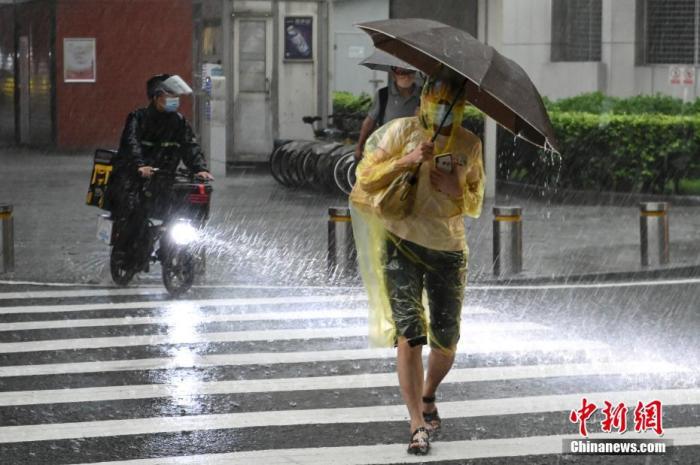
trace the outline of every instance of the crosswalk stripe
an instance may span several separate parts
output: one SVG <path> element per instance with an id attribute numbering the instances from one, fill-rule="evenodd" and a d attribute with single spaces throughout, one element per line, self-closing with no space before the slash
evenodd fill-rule
<path id="1" fill-rule="evenodd" d="M 293 425 L 388 422 L 407 420 L 406 406 L 402 405 L 379 405 L 368 407 L 246 412 L 242 413 L 143 418 L 123 420 L 109 420 L 0 427 L 0 443 L 103 437 L 188 431 Z M 700 389 L 679 389 L 675 390 L 649 390 L 592 392 L 576 394 L 485 399 L 468 401 L 442 402 L 440 412 L 443 419 L 569 411 L 580 407 L 583 396 L 594 404 L 603 405 L 605 401 L 622 402 L 630 406 L 642 401 L 660 400 L 664 406 L 685 405 L 695 405 L 700 403 Z"/>
<path id="2" fill-rule="evenodd" d="M 116 386 L 85 388 L 0 392 L 0 406 L 11 406 L 62 403 L 91 402 L 126 399 L 141 399 L 163 397 L 179 397 L 202 395 L 253 393 L 318 390 L 336 390 L 393 386 L 397 384 L 396 373 L 376 373 L 372 374 L 243 380 L 204 382 L 188 381 L 171 384 Z M 471 368 L 451 370 L 442 384 L 503 380 L 601 375 L 681 373 L 688 372 L 686 368 L 667 363 L 636 362 L 638 363 L 587 363 Z"/>
<path id="3" fill-rule="evenodd" d="M 177 456 L 81 464 L 85 465 L 300 465 L 350 465 L 442 462 L 492 458 L 546 455 L 561 455 L 564 440 L 580 439 L 579 435 L 554 435 L 454 441 L 438 441 L 431 443 L 431 452 L 426 456 L 410 456 L 405 453 L 406 444 L 391 444 L 285 449 L 273 449 L 187 456 Z M 700 427 L 665 428 L 663 439 L 671 441 L 674 447 L 695 446 L 700 445 Z M 629 431 L 622 435 L 615 435 L 614 439 L 659 439 L 654 432 L 637 433 Z M 611 439 L 610 433 L 591 433 L 589 439 Z"/>
<path id="4" fill-rule="evenodd" d="M 197 333 L 186 317 L 180 319 L 171 333 L 166 335 L 126 336 L 45 340 L 22 342 L 0 343 L 0 353 L 14 353 L 53 350 L 93 349 L 111 347 L 127 347 L 172 344 L 190 344 L 224 342 L 301 340 L 356 337 L 367 336 L 368 329 L 366 325 L 354 327 L 328 327 L 304 329 L 283 329 L 252 331 L 234 331 Z M 461 332 L 464 337 L 486 333 L 500 333 L 518 331 L 528 331 L 546 329 L 543 325 L 526 322 L 487 322 L 467 325 Z"/>
<path id="5" fill-rule="evenodd" d="M 81 289 L 32 291 L 0 292 L 0 300 L 29 299 L 62 298 L 91 297 L 99 297 L 141 295 L 167 295 L 167 291 L 161 287 L 147 287 Z M 271 290 L 275 291 L 282 290 L 300 290 L 331 291 L 335 292 L 342 291 L 362 292 L 363 288 L 355 286 L 351 287 L 347 286 L 278 286 L 271 285 L 267 286 L 263 285 L 196 285 L 192 288 L 199 289 L 221 289 L 250 290 Z M 0 281 L 0 284 L 11 284 L 15 282 Z"/>
<path id="6" fill-rule="evenodd" d="M 397 352 L 393 349 L 370 349 L 336 350 L 305 352 L 278 352 L 199 355 L 186 348 L 178 350 L 176 357 L 141 359 L 135 359 L 49 364 L 0 366 L 0 377 L 7 377 L 126 371 L 134 371 L 182 368 L 243 365 L 258 365 L 304 363 L 394 358 Z M 458 346 L 458 354 L 487 354 L 491 353 L 516 354 L 535 352 L 587 351 L 591 353 L 609 350 L 607 345 L 597 341 L 581 339 L 537 340 L 523 342 L 516 339 L 502 340 L 487 339 L 471 342 L 463 337 Z"/>
<path id="7" fill-rule="evenodd" d="M 115 288 L 107 289 L 90 289 L 68 290 L 33 291 L 11 292 L 4 292 L 0 293 L 0 300 L 31 299 L 64 298 L 87 297 L 131 296 L 132 295 L 140 296 L 151 295 L 164 295 L 168 293 L 162 288 L 138 288 L 133 288 L 119 289 Z"/>
<path id="8" fill-rule="evenodd" d="M 350 295 L 328 295 L 242 298 L 213 299 L 166 301 L 116 302 L 81 304 L 10 306 L 0 307 L 0 314 L 18 314 L 41 313 L 71 312 L 105 310 L 126 309 L 165 308 L 172 306 L 179 308 L 213 306 L 241 306 L 264 305 L 307 304 L 312 303 L 349 302 L 362 302 L 368 300 L 365 294 L 352 294 Z"/>
<path id="9" fill-rule="evenodd" d="M 212 315 L 202 315 L 198 312 L 186 311 L 181 313 L 176 309 L 172 310 L 170 316 L 154 317 L 134 317 L 54 320 L 7 323 L 0 323 L 0 331 L 12 331 L 88 327 L 147 325 L 172 325 L 185 316 L 191 325 L 216 322 L 253 321 L 296 320 L 353 318 L 367 317 L 367 309 L 320 309 L 316 310 L 256 313 L 231 313 Z M 475 306 L 464 306 L 461 316 L 495 314 L 496 312 L 483 307 Z"/>

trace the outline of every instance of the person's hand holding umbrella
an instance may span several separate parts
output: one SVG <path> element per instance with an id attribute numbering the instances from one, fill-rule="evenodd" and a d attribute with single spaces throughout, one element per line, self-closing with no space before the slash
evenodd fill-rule
<path id="1" fill-rule="evenodd" d="M 423 141 L 418 146 L 397 162 L 399 166 L 406 167 L 410 167 L 433 159 L 434 149 L 434 143 L 431 141 Z"/>

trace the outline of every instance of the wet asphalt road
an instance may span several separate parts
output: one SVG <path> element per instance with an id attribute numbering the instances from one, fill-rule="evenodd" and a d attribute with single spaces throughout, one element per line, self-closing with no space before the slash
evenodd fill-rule
<path id="1" fill-rule="evenodd" d="M 211 219 L 207 229 L 211 241 L 208 245 L 208 283 L 260 285 L 316 285 L 326 282 L 327 224 L 329 207 L 347 205 L 347 197 L 303 189 L 290 189 L 280 186 L 266 170 L 235 169 L 225 177 L 218 177 L 214 184 Z M 0 279 L 111 285 L 106 264 L 109 254 L 108 247 L 96 240 L 96 218 L 102 211 L 84 204 L 92 167 L 91 154 L 61 155 L 26 149 L 0 148 L 0 202 L 14 205 L 16 270 L 12 275 L 0 274 Z M 640 265 L 639 210 L 634 201 L 612 205 L 555 204 L 528 192 L 516 196 L 501 194 L 494 200 L 486 201 L 481 218 L 465 220 L 470 250 L 469 282 L 492 282 L 492 206 L 497 205 L 517 205 L 523 207 L 523 271 L 519 278 L 558 278 L 589 274 L 649 271 Z M 673 200 L 669 220 L 671 264 L 653 268 L 664 270 L 700 266 L 700 202 L 687 206 Z M 140 283 L 158 285 L 161 278 L 157 265 Z"/>
<path id="2" fill-rule="evenodd" d="M 396 380 L 393 350 L 366 349 L 366 304 L 361 289 L 333 287 L 211 287 L 195 289 L 185 300 L 171 301 L 157 288 L 133 288 L 119 291 L 94 288 L 58 288 L 0 285 L 0 461 L 3 465 L 109 463 L 144 465 L 186 463 L 209 464 L 299 463 L 318 464 L 387 464 L 415 462 L 405 451 L 409 431 Z M 699 279 L 659 282 L 609 283 L 573 286 L 492 287 L 473 285 L 468 291 L 463 312 L 462 337 L 456 365 L 439 392 L 438 403 L 445 425 L 425 462 L 452 464 L 700 464 L 700 379 L 698 375 Z M 633 430 L 636 402 L 662 401 L 664 437 L 677 444 L 658 456 L 587 456 L 562 454 L 562 436 L 575 438 L 579 427 L 568 419 L 571 410 L 580 408 L 583 396 L 601 408 L 606 401 L 628 405 L 628 430 Z M 587 422 L 590 433 L 606 438 L 640 438 L 639 433 L 599 433 L 602 416 L 599 411 Z"/>

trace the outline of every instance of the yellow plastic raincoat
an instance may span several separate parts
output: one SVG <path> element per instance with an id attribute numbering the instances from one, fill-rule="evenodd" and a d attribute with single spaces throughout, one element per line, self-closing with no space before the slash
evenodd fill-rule
<path id="1" fill-rule="evenodd" d="M 458 124 L 461 119 L 461 111 L 456 107 L 456 124 L 450 136 L 438 136 L 435 142 L 434 158 L 449 152 L 452 156 L 452 164 L 463 190 L 463 197 L 456 199 L 437 191 L 430 182 L 430 171 L 436 168 L 435 161 L 422 163 L 419 170 L 415 201 L 411 213 L 403 220 L 388 220 L 379 216 L 374 207 L 376 197 L 399 175 L 407 169 L 398 167 L 396 162 L 416 148 L 422 141 L 429 141 L 432 135 L 432 125 L 422 123 L 423 117 L 413 117 L 397 119 L 380 128 L 367 141 L 363 158 L 357 168 L 357 181 L 350 197 L 354 231 L 361 274 L 368 293 L 370 306 L 369 323 L 369 337 L 371 346 L 386 347 L 394 345 L 396 341 L 396 330 L 392 315 L 384 277 L 383 260 L 387 231 L 400 238 L 430 249 L 442 251 L 463 251 L 468 256 L 463 216 L 467 215 L 476 218 L 481 214 L 484 190 L 484 178 L 481 143 L 478 137 Z M 426 102 L 422 101 L 421 105 L 425 108 Z"/>

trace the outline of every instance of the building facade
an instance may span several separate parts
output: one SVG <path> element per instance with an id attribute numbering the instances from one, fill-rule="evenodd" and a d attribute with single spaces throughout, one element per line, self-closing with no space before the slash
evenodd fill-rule
<path id="1" fill-rule="evenodd" d="M 387 75 L 357 65 L 374 50 L 369 38 L 353 25 L 359 22 L 392 18 L 417 17 L 434 19 L 464 29 L 521 64 L 543 95 L 553 99 L 595 91 L 617 96 L 661 93 L 688 99 L 696 99 L 699 89 L 695 74 L 700 53 L 700 7 L 697 0 L 435 0 L 428 2 L 421 0 L 0 0 L 0 144 L 52 145 L 66 150 L 115 145 L 126 113 L 144 103 L 143 81 L 156 72 L 178 73 L 194 83 L 195 95 L 191 103 L 184 101 L 183 111 L 192 117 L 219 172 L 229 163 L 265 162 L 276 138 L 312 138 L 312 129 L 301 121 L 304 115 L 328 115 L 333 90 L 371 94 L 386 81 Z M 67 79 L 66 66 L 66 47 L 79 47 L 69 53 L 76 58 L 85 44 L 94 48 L 94 79 Z"/>
<path id="2" fill-rule="evenodd" d="M 0 0 L 0 145 L 20 144 L 53 147 L 63 150 L 80 150 L 116 146 L 127 115 L 131 111 L 146 104 L 145 82 L 151 75 L 164 72 L 181 75 L 189 81 L 192 77 L 192 8 L 190 0 Z M 186 116 L 191 116 L 191 105 L 185 104 L 182 109 Z"/>
<path id="3" fill-rule="evenodd" d="M 521 64 L 544 95 L 554 99 L 576 95 L 584 92 L 599 91 L 609 95 L 625 97 L 634 95 L 659 93 L 687 99 L 696 99 L 699 88 L 695 75 L 700 49 L 700 4 L 693 0 L 502 0 L 500 50 L 506 55 Z M 678 71 L 685 73 L 679 81 L 673 78 Z"/>

